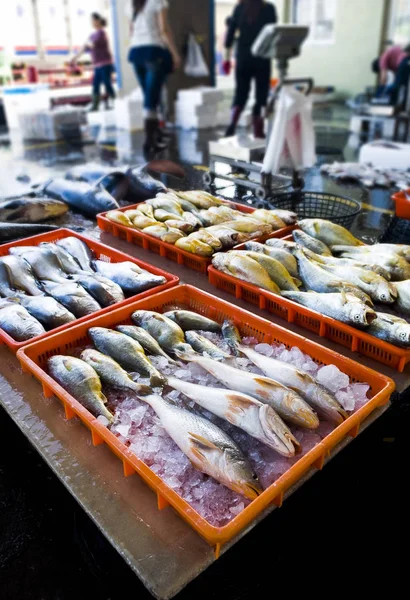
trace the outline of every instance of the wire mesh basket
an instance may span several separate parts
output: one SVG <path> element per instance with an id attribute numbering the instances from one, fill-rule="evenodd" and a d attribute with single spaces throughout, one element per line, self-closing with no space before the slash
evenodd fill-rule
<path id="1" fill-rule="evenodd" d="M 380 241 L 384 243 L 388 243 L 409 244 L 410 238 L 410 220 L 400 218 L 396 217 L 393 217 L 388 227 L 382 237 Z"/>
<path id="2" fill-rule="evenodd" d="M 273 197 L 268 203 L 268 208 L 279 208 L 295 211 L 298 215 L 299 219 L 308 218 L 320 218 L 329 220 L 345 227 L 350 228 L 361 209 L 360 203 L 352 199 L 328 193 L 305 191 L 293 191 L 280 194 Z"/>

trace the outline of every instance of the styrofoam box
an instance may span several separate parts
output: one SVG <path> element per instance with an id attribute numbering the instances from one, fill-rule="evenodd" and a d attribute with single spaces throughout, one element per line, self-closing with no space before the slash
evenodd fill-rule
<path id="1" fill-rule="evenodd" d="M 183 114 L 177 113 L 175 121 L 176 126 L 185 129 L 206 129 L 211 128 L 216 126 L 215 115 L 199 116 L 190 117 Z"/>
<path id="2" fill-rule="evenodd" d="M 73 128 L 74 134 L 80 134 L 79 126 L 85 123 L 85 115 L 83 110 L 70 108 L 61 108 L 52 110 L 39 110 L 35 112 L 22 113 L 18 113 L 19 131 L 23 139 L 55 141 L 64 138 L 63 125 L 67 129 L 67 127 Z"/>
<path id="3" fill-rule="evenodd" d="M 87 112 L 87 120 L 89 125 L 98 125 L 102 127 L 114 127 L 116 124 L 116 116 L 115 111 L 111 109 L 112 110 L 105 110 L 91 111 Z"/>
<path id="4" fill-rule="evenodd" d="M 183 114 L 187 114 L 191 116 L 205 116 L 214 115 L 218 109 L 218 107 L 213 105 L 188 105 L 179 101 L 175 102 L 175 111 Z"/>
<path id="5" fill-rule="evenodd" d="M 49 84 L 32 84 L 16 85 L 3 86 L 2 90 L 3 94 L 3 100 L 6 116 L 7 123 L 10 130 L 19 128 L 19 114 L 26 114 L 30 112 L 35 112 L 41 110 L 48 110 L 50 106 Z"/>
<path id="6" fill-rule="evenodd" d="M 131 96 L 121 99 L 116 99 L 114 107 L 116 125 L 118 129 L 124 129 L 130 131 L 141 130 L 143 127 L 143 105 L 142 101 Z"/>
<path id="7" fill-rule="evenodd" d="M 178 91 L 178 100 L 193 104 L 203 104 L 208 103 L 213 104 L 217 103 L 223 99 L 223 92 L 215 88 L 209 87 L 202 87 L 201 86 L 197 87 Z"/>
<path id="8" fill-rule="evenodd" d="M 362 145 L 360 150 L 359 161 L 361 163 L 369 163 L 376 167 L 381 167 L 405 170 L 410 168 L 410 144 L 406 144 L 388 141 L 379 140 Z"/>

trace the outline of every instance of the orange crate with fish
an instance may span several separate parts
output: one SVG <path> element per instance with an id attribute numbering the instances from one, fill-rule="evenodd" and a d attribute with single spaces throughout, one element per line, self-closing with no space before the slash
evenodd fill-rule
<path id="1" fill-rule="evenodd" d="M 107 218 L 107 212 L 103 212 L 97 216 L 97 222 L 99 227 L 104 231 L 141 247 L 145 250 L 149 250 L 189 268 L 206 274 L 208 265 L 211 264 L 211 259 L 187 251 L 172 244 L 161 240 L 138 229 L 129 227 L 113 221 Z M 251 215 L 257 209 L 246 205 L 225 200 L 224 204 L 232 209 L 239 211 L 247 215 Z M 267 237 L 281 237 L 290 233 L 293 229 L 295 225 L 289 225 L 272 233 Z M 137 204 L 121 208 L 120 211 L 124 213 L 130 210 L 137 209 L 142 203 Z M 260 240 L 266 239 L 267 236 L 256 238 Z"/>
<path id="2" fill-rule="evenodd" d="M 106 443 L 122 462 L 125 476 L 138 473 L 156 494 L 159 509 L 171 505 L 186 522 L 213 546 L 218 557 L 221 546 L 254 524 L 271 504 L 280 506 L 287 490 L 311 468 L 322 468 L 326 456 L 344 437 L 356 435 L 362 422 L 378 407 L 387 403 L 394 389 L 394 383 L 388 378 L 312 341 L 191 286 L 181 285 L 127 305 L 26 346 L 18 351 L 18 356 L 24 371 L 32 373 L 41 383 L 46 397 L 54 395 L 62 402 L 68 420 L 76 415 L 90 429 L 94 445 Z M 182 324 L 179 310 L 193 311 L 185 327 L 195 327 L 195 320 L 206 317 L 219 326 L 227 320 L 236 325 L 245 344 L 262 358 L 274 352 L 290 364 L 301 360 L 306 370 L 313 369 L 319 382 L 325 369 L 328 384 L 338 378 L 340 387 L 362 389 L 360 403 L 353 403 L 352 413 L 337 425 L 321 422 L 316 430 L 293 428 L 292 433 L 303 451 L 297 456 L 279 455 L 252 437 L 224 422 L 239 446 L 247 453 L 246 458 L 258 472 L 259 485 L 265 489 L 253 500 L 238 498 L 236 492 L 197 471 L 168 435 L 169 422 L 163 431 L 163 416 L 159 421 L 146 402 L 124 395 L 116 405 L 116 419 L 110 431 L 104 418 L 94 416 L 49 374 L 47 364 L 49 359 L 58 355 L 85 356 L 84 350 L 96 339 L 96 328 L 114 328 L 133 324 L 132 314 L 139 324 L 143 322 L 145 311 L 167 312 L 174 322 Z M 193 373 L 198 377 L 198 365 L 192 369 L 172 364 L 165 359 L 169 370 L 175 369 L 172 376 L 165 375 L 173 388 L 172 377 L 179 380 L 179 386 L 187 386 Z M 194 434 L 199 455 L 217 447 L 201 435 Z M 201 377 L 208 377 L 207 388 L 215 386 L 199 362 Z M 257 382 L 261 377 L 253 371 L 251 377 Z M 217 363 L 223 370 L 225 362 L 210 361 Z M 160 315 L 156 318 L 160 324 L 165 317 Z M 215 524 L 215 518 L 222 516 L 222 521 Z M 208 333 L 208 343 L 215 334 Z M 230 418 L 240 418 L 235 411 Z M 205 355 L 198 360 L 210 360 Z M 253 370 L 243 367 L 242 372 Z M 137 378 L 136 383 L 145 381 Z"/>
<path id="3" fill-rule="evenodd" d="M 358 329 L 349 324 L 340 321 L 283 296 L 232 276 L 210 265 L 208 269 L 208 276 L 210 283 L 216 287 L 245 300 L 280 317 L 341 345 L 391 367 L 401 372 L 410 361 L 410 348 L 401 347 L 377 337 L 363 329 Z M 283 242 L 294 241 L 292 235 L 282 236 Z M 307 237 L 308 236 L 296 226 L 293 231 Z M 245 244 L 237 245 L 236 250 L 245 250 Z M 322 243 L 312 238 L 312 242 Z M 401 282 L 392 282 L 397 284 Z"/>
<path id="4" fill-rule="evenodd" d="M 26 246 L 39 246 L 43 243 L 53 243 L 70 238 L 74 238 L 86 244 L 90 251 L 96 259 L 107 265 L 114 263 L 129 262 L 157 277 L 163 282 L 137 294 L 129 294 L 114 305 L 120 306 L 131 302 L 138 298 L 142 298 L 151 293 L 165 289 L 178 284 L 179 278 L 169 273 L 128 255 L 103 244 L 93 239 L 67 229 L 62 229 L 41 234 L 6 244 L 0 245 L 0 257 L 8 256 L 10 250 Z M 50 331 L 54 333 L 63 330 L 87 319 L 89 315 L 83 316 L 65 324 L 58 326 L 24 341 L 17 341 L 0 327 L 0 343 L 4 343 L 14 352 L 26 344 L 49 335 Z M 97 316 L 105 313 L 113 308 L 114 304 L 101 308 L 98 304 L 94 304 L 97 310 L 91 314 Z M 32 296 L 36 298 L 45 296 Z"/>

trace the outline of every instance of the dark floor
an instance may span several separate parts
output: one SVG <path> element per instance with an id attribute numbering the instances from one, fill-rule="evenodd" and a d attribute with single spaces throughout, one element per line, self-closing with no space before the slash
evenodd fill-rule
<path id="1" fill-rule="evenodd" d="M 391 596 L 395 587 L 407 582 L 407 541 L 410 531 L 408 513 L 410 498 L 407 481 L 409 455 L 408 436 L 410 417 L 408 398 L 403 398 L 382 417 L 296 493 L 178 596 L 178 600 L 214 598 L 232 600 L 282 595 L 301 596 L 308 591 L 320 597 L 345 588 L 351 593 L 363 587 L 369 594 L 374 583 L 380 590 L 383 583 L 388 583 Z M 0 416 L 0 599 L 5 600 L 70 600 L 74 598 L 108 599 L 117 600 L 127 595 L 142 600 L 150 596 L 40 458 L 2 410 Z M 23 189 L 23 184 L 16 184 L 16 176 L 25 173 L 35 181 L 66 170 L 68 165 L 96 159 L 108 162 L 141 162 L 139 137 L 122 134 L 116 141 L 111 133 L 98 145 L 75 147 L 0 143 L 0 195 L 7 195 Z M 369 194 L 359 187 L 342 188 L 313 171 L 308 177 L 306 187 L 354 196 L 373 208 L 366 208 L 355 226 L 374 240 L 391 218 L 390 193 L 378 190 Z M 170 148 L 170 157 L 190 165 L 187 186 L 200 186 L 202 171 L 191 167 L 208 164 L 206 139 L 219 133 L 214 131 L 209 134 L 179 132 Z M 346 112 L 341 108 L 323 109 L 317 116 L 320 121 L 346 125 Z"/>

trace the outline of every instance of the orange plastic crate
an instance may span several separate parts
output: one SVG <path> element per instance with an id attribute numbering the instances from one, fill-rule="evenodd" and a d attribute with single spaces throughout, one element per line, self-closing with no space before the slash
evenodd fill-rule
<path id="1" fill-rule="evenodd" d="M 126 476 L 137 472 L 157 495 L 158 505 L 160 509 L 170 504 L 190 526 L 215 547 L 216 556 L 219 556 L 221 545 L 229 541 L 250 525 L 271 504 L 281 505 L 286 491 L 302 477 L 311 467 L 322 468 L 325 457 L 336 444 L 348 435 L 355 436 L 362 421 L 376 408 L 387 403 L 395 387 L 394 382 L 388 378 L 314 342 L 239 308 L 188 285 L 181 285 L 114 310 L 97 318 L 92 317 L 85 323 L 78 324 L 68 330 L 54 334 L 20 349 L 17 355 L 24 370 L 32 373 L 42 384 L 45 397 L 57 396 L 64 405 L 67 419 L 77 415 L 91 431 L 94 446 L 105 442 L 123 463 L 124 472 Z M 352 415 L 305 455 L 230 522 L 222 527 L 212 526 L 172 489 L 168 486 L 112 433 L 100 423 L 78 402 L 49 376 L 45 370 L 47 359 L 54 354 L 62 354 L 89 343 L 88 329 L 93 326 L 112 328 L 120 324 L 130 323 L 133 310 L 142 309 L 164 312 L 171 306 L 182 305 L 220 322 L 227 318 L 233 319 L 243 336 L 252 336 L 267 343 L 283 343 L 288 347 L 297 346 L 320 364 L 335 364 L 353 380 L 370 384 L 370 401 Z"/>
<path id="2" fill-rule="evenodd" d="M 128 242 L 133 243 L 141 247 L 145 250 L 149 250 L 189 268 L 203 273 L 207 273 L 207 267 L 212 263 L 210 258 L 201 257 L 178 248 L 171 244 L 162 241 L 140 230 L 124 226 L 111 221 L 106 217 L 107 211 L 97 215 L 97 222 L 100 229 Z M 270 235 L 255 239 L 254 241 L 261 241 L 270 237 L 282 237 L 288 234 L 293 230 L 294 226 L 288 226 L 270 234 Z M 257 209 L 241 204 L 232 202 L 228 202 L 229 206 L 246 214 L 250 214 Z M 124 207 L 120 209 L 123 212 L 136 208 L 142 203 L 138 203 L 133 205 Z"/>
<path id="3" fill-rule="evenodd" d="M 151 294 L 168 288 L 178 284 L 179 280 L 178 277 L 117 250 L 67 229 L 60 229 L 54 231 L 29 237 L 24 239 L 6 244 L 0 245 L 0 256 L 4 256 L 8 254 L 10 248 L 18 246 L 25 246 L 27 245 L 36 246 L 43 242 L 53 242 L 68 237 L 76 237 L 85 242 L 98 258 L 107 262 L 117 262 L 130 261 L 149 272 L 166 278 L 166 283 L 136 295 L 129 297 L 114 306 L 119 307 Z M 16 341 L 4 331 L 0 327 L 0 344 L 5 343 L 13 352 L 17 352 L 20 347 L 49 335 L 50 331 L 29 340 L 21 342 Z M 90 317 L 86 316 L 80 318 L 73 322 L 59 327 L 52 330 L 53 333 L 64 330 L 80 322 L 83 322 Z M 105 313 L 113 308 L 112 305 L 95 312 L 92 316 L 97 316 Z"/>
<path id="4" fill-rule="evenodd" d="M 406 193 L 410 195 L 410 189 L 406 189 L 408 190 L 403 190 L 392 195 L 392 199 L 395 203 L 395 210 L 396 216 L 403 219 L 410 220 L 410 200 L 407 198 Z"/>

